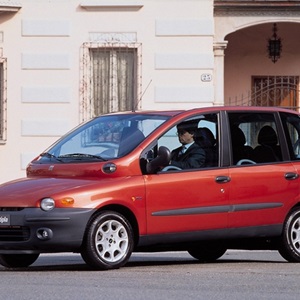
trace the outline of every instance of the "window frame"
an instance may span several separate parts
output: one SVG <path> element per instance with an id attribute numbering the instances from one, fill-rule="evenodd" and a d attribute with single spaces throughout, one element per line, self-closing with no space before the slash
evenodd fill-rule
<path id="1" fill-rule="evenodd" d="M 252 105 L 261 106 L 275 106 L 284 107 L 288 108 L 295 109 L 299 107 L 299 97 L 298 93 L 299 87 L 299 76 L 287 75 L 265 76 L 259 75 L 261 76 L 252 76 L 251 80 L 252 90 Z"/>
<path id="2" fill-rule="evenodd" d="M 285 160 L 286 156 L 286 151 L 285 147 L 286 143 L 285 138 L 283 138 L 282 125 L 278 117 L 278 112 L 258 111 L 228 111 L 228 117 L 229 142 L 230 148 L 231 166 L 237 167 L 241 167 L 250 166 L 254 164 L 244 164 L 240 165 L 235 163 L 236 159 L 234 153 L 234 149 L 237 150 L 237 147 L 233 145 L 233 137 L 237 137 L 237 134 L 232 135 L 232 127 L 240 127 L 241 123 L 248 126 L 250 130 L 248 134 L 243 130 L 247 143 L 244 144 L 244 147 L 250 146 L 252 149 L 251 155 L 249 157 L 245 156 L 244 158 L 256 162 L 255 166 L 256 165 L 271 164 L 277 163 L 281 163 Z M 278 156 L 276 160 L 272 161 L 256 161 L 255 156 L 256 148 L 259 148 L 261 145 L 257 141 L 258 136 L 260 131 L 265 125 L 271 125 L 275 131 L 278 139 L 277 146 L 280 151 Z M 253 117 L 250 115 L 261 115 L 261 117 Z M 259 126 L 256 131 L 251 128 Z M 251 121 L 252 117 L 254 119 Z"/>
<path id="3" fill-rule="evenodd" d="M 141 43 L 131 42 L 126 43 L 112 42 L 90 42 L 82 44 L 81 63 L 81 71 L 80 94 L 80 117 L 82 122 L 86 121 L 95 116 L 93 110 L 93 96 L 92 81 L 91 50 L 96 49 L 135 49 L 136 53 L 136 61 L 135 66 L 136 74 L 135 78 L 134 91 L 133 93 L 135 98 L 131 104 L 132 111 L 137 110 L 141 108 L 142 89 L 141 70 L 142 50 Z"/>

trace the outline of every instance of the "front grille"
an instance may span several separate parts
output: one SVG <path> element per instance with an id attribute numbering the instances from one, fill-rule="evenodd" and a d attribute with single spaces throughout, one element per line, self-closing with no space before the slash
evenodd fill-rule
<path id="1" fill-rule="evenodd" d="M 3 227 L 0 227 L 0 242 L 21 241 L 26 241 L 29 239 L 30 235 L 30 231 L 29 227 L 15 226 L 7 226 Z"/>

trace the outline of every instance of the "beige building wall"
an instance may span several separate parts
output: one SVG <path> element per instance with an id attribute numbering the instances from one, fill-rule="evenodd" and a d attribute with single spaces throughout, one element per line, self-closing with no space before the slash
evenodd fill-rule
<path id="1" fill-rule="evenodd" d="M 44 150 L 62 135 L 81 122 L 89 118 L 89 114 L 84 107 L 85 86 L 82 80 L 82 70 L 83 66 L 82 47 L 84 43 L 113 42 L 115 38 L 132 39 L 141 46 L 141 78 L 139 94 L 139 108 L 144 110 L 153 109 L 185 109 L 222 103 L 222 93 L 214 79 L 223 80 L 215 69 L 213 0 L 147 0 L 131 1 L 121 0 L 117 1 L 83 0 L 23 0 L 21 1 L 0 1 L 0 45 L 2 57 L 7 60 L 6 83 L 6 139 L 0 144 L 0 183 L 24 176 L 27 163 Z M 214 98 L 217 90 L 218 99 Z M 222 62 L 220 66 L 222 72 Z"/>
<path id="2" fill-rule="evenodd" d="M 221 105 L 229 103 L 229 99 L 241 99 L 251 91 L 251 76 L 299 76 L 300 62 L 298 33 L 300 28 L 300 10 L 297 6 L 283 9 L 274 7 L 261 9 L 250 0 L 248 8 L 243 5 L 234 9 L 225 6 L 240 1 L 217 1 L 219 6 L 214 10 L 214 0 L 23 0 L 9 1 L 0 1 L 0 61 L 4 61 L 5 73 L 4 99 L 5 117 L 5 138 L 0 141 L 0 183 L 24 176 L 27 163 L 47 148 L 61 136 L 75 126 L 91 117 L 91 111 L 87 105 L 90 95 L 84 79 L 86 64 L 85 50 L 92 44 L 134 43 L 138 46 L 140 57 L 139 65 L 138 102 L 138 109 L 187 109 L 203 106 Z M 266 47 L 273 23 L 277 23 L 283 45 L 281 58 L 274 65 L 267 56 Z"/>

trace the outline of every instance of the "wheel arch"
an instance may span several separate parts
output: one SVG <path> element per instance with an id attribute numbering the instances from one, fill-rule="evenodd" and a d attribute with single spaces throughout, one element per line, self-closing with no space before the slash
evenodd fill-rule
<path id="1" fill-rule="evenodd" d="M 288 210 L 286 216 L 285 215 L 285 220 L 286 220 L 292 211 L 297 208 L 300 208 L 300 202 L 298 202 Z"/>
<path id="2" fill-rule="evenodd" d="M 284 224 L 290 215 L 293 210 L 297 208 L 300 208 L 300 202 L 295 203 L 292 207 L 291 205 L 286 211 L 285 216 L 284 214 L 282 224 Z M 282 229 L 283 231 L 283 228 Z"/>
<path id="3" fill-rule="evenodd" d="M 300 246 L 299 239 L 300 225 L 299 227 L 300 221 L 300 215 L 299 217 L 300 209 L 300 205 L 298 202 L 290 209 L 288 213 L 284 222 L 282 234 L 279 240 L 278 249 L 279 252 L 283 258 L 290 262 L 300 262 Z"/>
<path id="4" fill-rule="evenodd" d="M 91 221 L 94 217 L 94 216 L 99 214 L 104 211 L 113 211 L 122 214 L 129 222 L 132 227 L 132 228 L 134 235 L 134 243 L 135 247 L 138 243 L 139 239 L 139 228 L 136 216 L 134 214 L 130 209 L 122 205 L 110 204 L 111 205 L 107 205 L 100 208 L 96 211 L 94 213 L 91 217 L 90 219 Z M 88 227 L 87 225 L 87 227 L 86 230 Z"/>

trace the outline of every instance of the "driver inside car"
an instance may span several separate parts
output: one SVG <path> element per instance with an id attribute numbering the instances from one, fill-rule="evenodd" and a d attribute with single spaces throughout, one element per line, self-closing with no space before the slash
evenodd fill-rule
<path id="1" fill-rule="evenodd" d="M 179 141 L 182 145 L 182 146 L 175 149 L 171 152 L 171 158 L 170 165 L 183 169 L 200 168 L 205 166 L 205 151 L 196 143 L 194 139 L 194 135 L 197 129 L 197 124 L 194 122 L 183 122 L 177 125 L 177 133 Z"/>

